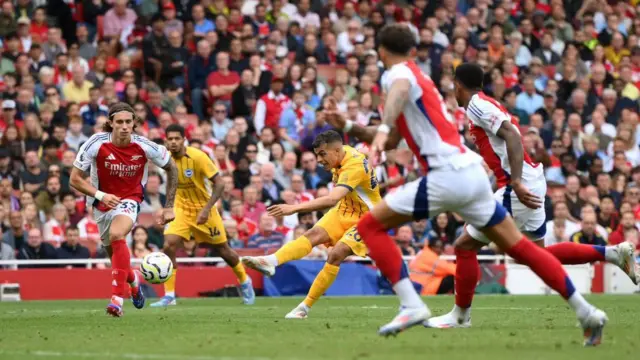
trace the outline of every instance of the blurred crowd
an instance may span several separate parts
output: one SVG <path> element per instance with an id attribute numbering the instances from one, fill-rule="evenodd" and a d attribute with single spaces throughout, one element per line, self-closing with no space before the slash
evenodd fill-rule
<path id="1" fill-rule="evenodd" d="M 0 104 L 0 189 L 1 259 L 32 259 L 104 257 L 92 212 L 78 192 L 69 187 L 69 175 L 78 147 L 104 124 L 109 105 L 121 101 L 131 104 L 141 121 L 136 131 L 161 144 L 168 124 L 179 123 L 185 127 L 189 144 L 206 152 L 218 166 L 226 186 L 218 206 L 233 248 L 271 251 L 302 234 L 322 216 L 321 212 L 274 219 L 265 213 L 270 204 L 303 202 L 329 193 L 332 174 L 319 166 L 310 146 L 316 134 L 331 128 L 321 114 L 323 98 L 333 96 L 344 116 L 363 126 L 379 124 L 382 98 L 380 79 L 384 69 L 376 54 L 376 32 L 387 23 L 405 23 L 416 36 L 416 64 L 435 81 L 468 147 L 475 148 L 466 128 L 466 117 L 453 96 L 453 71 L 461 62 L 478 62 L 486 71 L 484 92 L 497 99 L 518 119 L 526 152 L 545 166 L 548 183 L 546 244 L 568 241 L 596 244 L 637 243 L 640 218 L 640 127 L 638 114 L 640 91 L 640 1 L 636 0 L 412 0 L 399 1 L 381 0 L 4 0 L 0 9 Z M 442 214 L 431 219 L 411 223 L 392 231 L 404 255 L 413 255 L 424 248 L 439 253 L 452 253 L 452 244 L 464 225 L 456 214 Z M 135 258 L 163 247 L 162 230 L 153 223 L 165 200 L 165 173 L 151 168 L 139 222 L 128 240 Z M 382 193 L 389 193 L 422 172 L 407 148 L 387 152 L 376 171 Z M 178 256 L 206 256 L 210 252 L 190 242 Z M 326 257 L 326 249 L 317 249 L 311 256 Z M 367 147 L 347 137 L 352 146 Z"/>

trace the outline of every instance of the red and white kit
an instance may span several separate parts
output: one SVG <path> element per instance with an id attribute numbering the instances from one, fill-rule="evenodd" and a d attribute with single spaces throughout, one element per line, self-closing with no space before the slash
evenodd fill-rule
<path id="1" fill-rule="evenodd" d="M 482 157 L 496 176 L 498 188 L 493 197 L 504 206 L 506 210 L 510 212 L 520 230 L 530 235 L 535 240 L 544 238 L 546 231 L 544 206 L 537 209 L 531 209 L 521 203 L 509 184 L 511 171 L 505 140 L 496 135 L 503 122 L 511 122 L 519 131 L 517 122 L 499 102 L 481 92 L 474 95 L 469 102 L 466 113 L 470 123 L 470 131 L 475 143 L 479 150 Z M 543 166 L 532 161 L 524 149 L 524 160 L 522 172 L 522 183 L 534 194 L 544 200 L 547 189 Z M 486 243 L 490 242 L 480 231 L 472 226 L 468 226 L 467 231 L 475 239 Z"/>
<path id="2" fill-rule="evenodd" d="M 397 120 L 397 129 L 427 172 L 426 176 L 405 185 L 385 199 L 389 207 L 396 212 L 413 216 L 418 219 L 428 218 L 445 211 L 454 211 L 461 215 L 467 222 L 480 228 L 498 223 L 504 219 L 505 211 L 493 198 L 490 182 L 481 164 L 482 158 L 463 145 L 456 127 L 447 110 L 445 103 L 432 80 L 420 70 L 414 62 L 404 62 L 393 66 L 383 75 L 382 85 L 387 94 L 394 80 L 409 79 L 411 86 L 408 102 Z"/>
<path id="3" fill-rule="evenodd" d="M 125 147 L 117 147 L 111 141 L 111 133 L 99 133 L 94 135 L 82 145 L 77 155 L 74 166 L 85 172 L 90 171 L 90 181 L 92 185 L 102 192 L 115 195 L 121 199 L 121 203 L 114 209 L 110 209 L 104 204 L 91 197 L 87 197 L 88 205 L 95 207 L 94 216 L 100 232 L 100 236 L 105 246 L 109 246 L 109 228 L 114 217 L 118 215 L 128 216 L 135 224 L 143 197 L 144 186 L 147 179 L 148 160 L 160 167 L 164 167 L 171 160 L 171 155 L 164 146 L 155 143 L 141 136 L 132 135 L 130 144 Z"/>

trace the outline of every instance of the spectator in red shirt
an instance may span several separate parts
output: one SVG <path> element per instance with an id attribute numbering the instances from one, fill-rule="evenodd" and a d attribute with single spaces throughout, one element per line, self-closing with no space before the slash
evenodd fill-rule
<path id="1" fill-rule="evenodd" d="M 231 215 L 232 219 L 236 221 L 237 225 L 238 235 L 239 239 L 246 243 L 249 237 L 256 233 L 257 229 L 257 224 L 245 216 L 244 206 L 241 200 L 237 199 L 232 199 L 230 204 L 231 208 Z"/>
<path id="2" fill-rule="evenodd" d="M 635 224 L 635 217 L 632 211 L 628 211 L 624 213 L 623 212 L 620 223 L 616 229 L 609 235 L 608 242 L 611 245 L 616 245 L 621 243 L 625 241 L 625 233 L 630 230 L 634 229 L 638 230 Z"/>
<path id="3" fill-rule="evenodd" d="M 221 52 L 217 54 L 216 59 L 217 71 L 211 73 L 207 79 L 207 88 L 209 89 L 209 93 L 213 101 L 223 101 L 228 108 L 231 104 L 231 96 L 240 83 L 240 76 L 235 72 L 229 70 L 230 58 L 228 52 Z"/>
<path id="4" fill-rule="evenodd" d="M 48 25 L 46 21 L 46 13 L 44 8 L 37 8 L 34 13 L 32 21 L 30 25 L 30 29 L 29 31 L 32 37 L 32 40 L 39 43 L 44 43 L 47 39 Z"/>
<path id="5" fill-rule="evenodd" d="M 277 78 L 273 78 L 271 84 L 271 90 L 260 98 L 257 103 L 254 118 L 254 122 L 256 133 L 260 133 L 265 126 L 273 129 L 275 134 L 279 127 L 280 115 L 285 108 L 290 105 L 290 98 L 282 93 L 283 85 L 283 79 Z"/>
<path id="6" fill-rule="evenodd" d="M 258 190 L 253 186 L 246 186 L 243 191 L 244 199 L 244 212 L 245 216 L 254 222 L 258 223 L 261 215 L 266 212 L 266 207 L 264 203 L 258 201 Z"/>

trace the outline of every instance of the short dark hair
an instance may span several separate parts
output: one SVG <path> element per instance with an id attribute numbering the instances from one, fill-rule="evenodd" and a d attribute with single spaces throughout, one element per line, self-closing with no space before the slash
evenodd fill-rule
<path id="1" fill-rule="evenodd" d="M 42 144 L 43 149 L 47 149 L 52 148 L 58 149 L 60 146 L 60 142 L 54 138 L 47 138 Z"/>
<path id="2" fill-rule="evenodd" d="M 67 197 L 70 196 L 74 199 L 75 199 L 75 195 L 72 192 L 66 191 L 60 193 L 60 199 L 62 200 Z"/>
<path id="3" fill-rule="evenodd" d="M 416 46 L 415 36 L 408 26 L 403 24 L 390 24 L 383 27 L 378 35 L 378 43 L 391 53 L 399 55 L 408 55 L 412 48 Z"/>
<path id="4" fill-rule="evenodd" d="M 333 130 L 328 130 L 317 135 L 312 144 L 312 148 L 314 149 L 318 148 L 323 145 L 332 143 L 337 142 L 343 143 L 342 136 L 337 132 Z"/>
<path id="5" fill-rule="evenodd" d="M 185 128 L 178 124 L 171 124 L 166 128 L 165 133 L 167 134 L 170 132 L 178 132 L 184 139 L 185 135 Z"/>
<path id="6" fill-rule="evenodd" d="M 79 228 L 75 225 L 70 225 L 66 227 L 65 232 L 66 233 L 68 233 L 70 231 L 79 231 Z"/>
<path id="7" fill-rule="evenodd" d="M 470 90 L 479 90 L 483 88 L 484 73 L 482 69 L 479 65 L 470 63 L 465 63 L 456 67 L 455 74 L 455 79 L 460 83 L 466 88 Z"/>

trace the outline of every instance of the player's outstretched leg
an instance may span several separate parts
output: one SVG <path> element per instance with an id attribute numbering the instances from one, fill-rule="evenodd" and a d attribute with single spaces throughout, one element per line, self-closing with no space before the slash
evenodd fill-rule
<path id="1" fill-rule="evenodd" d="M 175 293 L 177 270 L 178 265 L 176 259 L 176 252 L 178 244 L 180 244 L 185 240 L 181 237 L 173 234 L 166 234 L 164 242 L 163 251 L 171 260 L 173 264 L 173 268 L 172 275 L 164 284 L 165 295 L 158 301 L 150 304 L 150 307 L 157 307 L 176 306 L 176 295 Z"/>
<path id="2" fill-rule="evenodd" d="M 626 242 L 613 246 L 600 246 L 581 244 L 570 242 L 564 242 L 546 247 L 546 249 L 558 259 L 563 264 L 584 264 L 599 261 L 605 261 L 616 265 L 622 269 L 629 277 L 634 284 L 640 283 L 640 273 L 636 263 L 634 254 L 635 248 L 631 243 Z"/>
<path id="3" fill-rule="evenodd" d="M 507 217 L 503 221 L 496 225 L 482 229 L 483 233 L 499 247 L 518 262 L 528 266 L 549 286 L 560 294 L 566 300 L 576 313 L 584 332 L 584 346 L 594 346 L 601 343 L 603 328 L 608 320 L 606 314 L 589 303 L 576 291 L 574 286 L 558 259 L 544 249 L 537 246 L 523 235 L 517 228 L 511 217 Z"/>
<path id="4" fill-rule="evenodd" d="M 297 306 L 284 317 L 287 319 L 306 319 L 311 308 L 315 303 L 331 286 L 338 275 L 341 263 L 349 256 L 354 254 L 350 247 L 343 243 L 338 242 L 333 248 L 329 254 L 326 262 L 323 268 L 316 277 L 304 301 Z"/>
<path id="5" fill-rule="evenodd" d="M 255 294 L 251 278 L 247 274 L 243 265 L 240 261 L 240 258 L 236 252 L 226 242 L 215 246 L 214 247 L 221 258 L 231 267 L 235 274 L 241 287 L 243 302 L 246 305 L 252 305 L 255 301 Z"/>
<path id="6" fill-rule="evenodd" d="M 400 299 L 401 307 L 400 313 L 389 323 L 379 328 L 379 334 L 385 336 L 394 335 L 410 327 L 421 324 L 431 316 L 431 312 L 419 296 L 410 280 L 406 266 L 404 266 L 400 251 L 394 241 L 388 234 L 387 230 L 413 220 L 412 216 L 404 215 L 396 212 L 389 207 L 385 200 L 377 205 L 358 222 L 357 229 L 369 251 L 369 255 L 376 263 L 381 272 L 391 283 L 395 292 Z"/>
<path id="7" fill-rule="evenodd" d="M 319 227 L 313 227 L 300 237 L 286 244 L 273 254 L 266 256 L 258 256 L 254 257 L 248 256 L 241 259 L 245 266 L 258 271 L 267 276 L 274 276 L 277 266 L 291 261 L 300 259 L 308 255 L 312 251 L 313 247 L 329 241 L 329 235 L 325 230 Z"/>
<path id="8" fill-rule="evenodd" d="M 431 318 L 424 323 L 424 327 L 437 328 L 465 328 L 471 326 L 471 306 L 476 287 L 480 277 L 479 268 L 479 264 L 477 258 L 477 252 L 484 244 L 472 238 L 466 230 L 455 242 L 456 267 L 455 282 L 455 303 L 453 309 L 447 314 L 440 316 Z"/>

